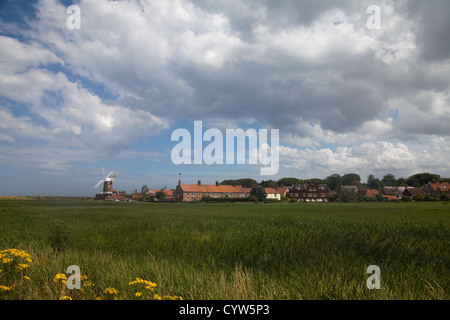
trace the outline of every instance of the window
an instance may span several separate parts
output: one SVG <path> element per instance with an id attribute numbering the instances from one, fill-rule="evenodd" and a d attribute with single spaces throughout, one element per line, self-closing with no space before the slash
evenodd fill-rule
<path id="1" fill-rule="evenodd" d="M 325 193 L 321 193 L 321 197 L 325 197 Z"/>
<path id="2" fill-rule="evenodd" d="M 313 193 L 313 197 L 317 197 L 317 193 Z"/>
<path id="3" fill-rule="evenodd" d="M 303 197 L 306 197 L 306 193 L 303 193 Z"/>
<path id="4" fill-rule="evenodd" d="M 308 193 L 308 197 L 312 197 L 312 193 Z"/>
<path id="5" fill-rule="evenodd" d="M 295 193 L 295 197 L 298 197 L 298 193 Z"/>

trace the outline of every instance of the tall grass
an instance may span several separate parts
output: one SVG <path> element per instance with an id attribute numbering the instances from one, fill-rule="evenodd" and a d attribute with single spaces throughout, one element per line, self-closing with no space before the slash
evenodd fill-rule
<path id="1" fill-rule="evenodd" d="M 34 264 L 30 270 L 30 286 L 14 298 L 21 299 L 55 299 L 59 297 L 52 282 L 54 274 L 64 272 L 68 265 L 77 264 L 99 288 L 116 287 L 121 293 L 121 298 L 128 299 L 134 298 L 127 284 L 138 276 L 158 283 L 161 293 L 179 295 L 186 299 L 448 299 L 450 255 L 450 206 L 440 202 L 422 203 L 281 204 L 213 203 L 172 204 L 168 203 L 122 203 L 73 200 L 46 200 L 18 201 L 0 201 L 0 249 L 17 248 L 29 252 L 33 257 Z M 381 270 L 381 290 L 369 290 L 366 286 L 368 265 L 378 265 Z"/>

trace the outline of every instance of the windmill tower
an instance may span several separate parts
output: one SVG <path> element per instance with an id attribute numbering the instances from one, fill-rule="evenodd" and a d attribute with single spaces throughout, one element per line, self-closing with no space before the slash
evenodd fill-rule
<path id="1" fill-rule="evenodd" d="M 96 189 L 103 183 L 103 189 L 102 193 L 98 194 L 96 194 L 96 198 L 94 199 L 100 199 L 102 200 L 106 198 L 106 196 L 111 195 L 113 194 L 112 183 L 115 179 L 115 175 L 112 171 L 108 173 L 109 174 L 105 176 L 105 171 L 103 167 L 102 169 L 102 173 L 103 179 L 98 182 L 95 186 L 95 190 Z"/>

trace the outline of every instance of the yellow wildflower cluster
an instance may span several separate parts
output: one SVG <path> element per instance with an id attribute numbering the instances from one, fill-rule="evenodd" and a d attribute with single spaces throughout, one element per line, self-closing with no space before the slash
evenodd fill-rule
<path id="1" fill-rule="evenodd" d="M 153 282 L 146 280 L 144 280 L 140 278 L 136 278 L 134 281 L 130 282 L 129 281 L 129 285 L 136 286 L 140 286 L 146 289 L 146 290 L 153 291 L 156 286 L 157 288 L 157 284 Z"/>
<path id="2" fill-rule="evenodd" d="M 2 259 L 2 264 L 6 264 L 12 262 L 14 258 L 15 257 L 23 259 L 28 263 L 32 263 L 32 261 L 30 255 L 24 251 L 19 250 L 15 249 L 8 249 L 0 251 L 0 259 Z"/>
<path id="3" fill-rule="evenodd" d="M 103 292 L 105 294 L 115 295 L 119 293 L 120 292 L 116 289 L 112 287 L 110 287 L 106 288 Z"/>
<path id="4" fill-rule="evenodd" d="M 16 285 L 8 286 L 0 285 L 0 292 L 4 292 L 12 290 L 15 286 Z"/>
<path id="5" fill-rule="evenodd" d="M 152 292 L 154 296 L 146 296 L 150 299 L 153 298 L 153 300 L 182 300 L 182 297 L 178 296 L 163 295 L 165 296 L 161 297 L 158 293 L 154 293 L 154 289 L 157 287 L 157 284 L 153 282 L 139 278 L 137 278 L 133 281 L 129 282 L 130 287 L 131 286 L 135 286 L 137 289 L 141 289 L 135 293 L 135 297 L 138 298 L 145 298 L 145 294 L 148 292 Z"/>
<path id="6" fill-rule="evenodd" d="M 71 300 L 73 299 L 69 296 L 63 296 L 59 299 L 62 300 Z"/>
<path id="7" fill-rule="evenodd" d="M 61 282 L 62 284 L 66 284 L 67 280 L 67 278 L 65 274 L 56 274 L 53 280 L 55 284 L 56 283 Z"/>
<path id="8" fill-rule="evenodd" d="M 176 296 L 164 295 L 163 298 L 165 300 L 182 300 L 184 299 L 180 296 Z"/>
<path id="9" fill-rule="evenodd" d="M 14 289 L 22 287 L 25 284 L 21 282 L 21 279 L 30 280 L 30 278 L 24 274 L 24 271 L 29 268 L 32 262 L 31 257 L 28 253 L 22 250 L 14 249 L 6 249 L 0 251 L 0 278 L 2 282 L 0 286 L 0 293 L 3 293 L 7 295 Z"/>

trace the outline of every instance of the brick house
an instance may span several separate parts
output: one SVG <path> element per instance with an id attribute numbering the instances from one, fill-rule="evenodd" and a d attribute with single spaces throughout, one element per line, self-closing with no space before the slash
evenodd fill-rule
<path id="1" fill-rule="evenodd" d="M 295 199 L 299 202 L 329 202 L 330 191 L 326 184 L 321 184 L 317 182 L 311 181 L 306 184 L 295 184 L 289 188 L 288 195 L 290 198 Z"/>
<path id="2" fill-rule="evenodd" d="M 182 184 L 180 179 L 173 194 L 173 201 L 185 202 L 196 201 L 201 200 L 203 196 L 209 196 L 215 198 L 222 198 L 227 196 L 231 198 L 242 198 L 248 195 L 244 189 L 241 185 L 220 185 L 218 180 L 215 185 L 202 185 L 200 179 L 197 184 Z"/>
<path id="3" fill-rule="evenodd" d="M 423 187 L 423 194 L 426 195 L 430 196 L 434 198 L 440 198 L 441 194 L 446 193 L 449 197 L 450 195 L 450 184 L 447 182 L 442 181 L 438 182 L 435 180 L 433 180 Z"/>
<path id="4" fill-rule="evenodd" d="M 424 192 L 423 187 L 418 188 L 412 187 L 406 187 L 402 194 L 404 198 L 406 196 L 411 198 L 418 194 L 422 194 L 423 196 Z"/>
<path id="5" fill-rule="evenodd" d="M 402 187 L 383 187 L 380 192 L 383 196 L 383 199 L 388 200 L 401 200 L 403 191 L 406 188 Z"/>

